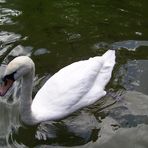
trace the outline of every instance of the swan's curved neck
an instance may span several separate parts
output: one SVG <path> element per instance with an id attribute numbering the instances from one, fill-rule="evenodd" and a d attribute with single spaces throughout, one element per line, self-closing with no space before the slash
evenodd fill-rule
<path id="1" fill-rule="evenodd" d="M 27 74 L 23 76 L 22 81 L 21 95 L 20 108 L 20 113 L 21 119 L 24 123 L 32 125 L 37 123 L 36 122 L 36 121 L 32 114 L 31 110 L 32 98 L 32 97 L 33 81 L 35 73 L 35 68 L 33 64 L 32 66 L 32 70 L 30 70 Z"/>

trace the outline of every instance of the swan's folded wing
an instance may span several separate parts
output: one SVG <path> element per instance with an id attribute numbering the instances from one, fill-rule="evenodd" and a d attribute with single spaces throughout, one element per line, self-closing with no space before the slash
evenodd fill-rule
<path id="1" fill-rule="evenodd" d="M 98 74 L 98 73 L 102 66 L 103 62 L 102 63 L 102 58 L 98 57 L 96 57 L 88 60 L 72 63 L 74 64 L 69 65 L 62 69 L 50 78 L 45 84 L 39 91 L 36 95 L 34 100 L 33 101 L 32 106 L 32 110 L 37 113 L 38 111 L 38 114 L 46 114 L 56 117 L 55 113 L 56 114 L 67 114 L 66 111 L 70 112 L 70 108 L 78 102 L 91 88 Z"/>
<path id="2" fill-rule="evenodd" d="M 39 91 L 35 97 L 35 98 L 32 104 L 32 111 L 36 114 L 35 116 L 41 119 L 41 117 L 44 121 L 46 119 L 52 120 L 59 119 L 64 117 L 76 110 L 89 104 L 89 100 L 87 101 L 88 98 L 91 99 L 91 97 L 95 99 L 91 102 L 94 102 L 97 98 L 97 94 L 99 98 L 99 90 L 101 95 L 101 96 L 105 95 L 104 88 L 110 78 L 112 69 L 114 64 L 109 65 L 107 64 L 110 64 L 110 60 L 108 59 L 112 58 L 107 56 L 114 56 L 114 52 L 106 52 L 108 53 L 100 57 L 95 57 L 88 60 L 76 62 L 70 65 L 69 65 L 62 69 L 50 78 L 45 84 Z M 115 62 L 113 57 L 111 62 Z M 107 59 L 109 62 L 105 62 Z M 109 78 L 107 78 L 108 76 L 109 74 Z M 105 77 L 105 80 L 101 80 L 104 79 Z M 106 74 L 105 76 L 103 75 Z"/>
<path id="3" fill-rule="evenodd" d="M 113 68 L 115 64 L 115 51 L 111 50 L 108 50 L 102 57 L 102 59 L 103 63 L 95 80 L 92 87 L 91 88 L 83 97 L 75 106 L 72 107 L 75 108 L 78 106 L 82 107 L 87 104 L 88 105 L 90 105 L 96 102 L 96 101 L 104 96 L 105 96 L 106 92 L 105 90 L 104 92 L 105 87 L 108 83 L 111 77 Z"/>

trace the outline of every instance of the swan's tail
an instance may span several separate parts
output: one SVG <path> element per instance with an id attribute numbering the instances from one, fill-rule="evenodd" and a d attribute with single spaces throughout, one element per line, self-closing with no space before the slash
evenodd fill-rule
<path id="1" fill-rule="evenodd" d="M 110 66 L 114 66 L 115 62 L 115 58 L 116 58 L 115 54 L 115 50 L 108 50 L 108 51 L 104 53 L 102 57 L 104 62 L 103 66 L 104 64 Z"/>
<path id="2" fill-rule="evenodd" d="M 109 50 L 102 55 L 103 64 L 101 69 L 100 70 L 98 77 L 96 81 L 98 83 L 97 85 L 97 87 L 98 85 L 99 87 L 100 83 L 103 90 L 109 81 L 111 77 L 112 73 L 115 63 L 115 50 Z"/>

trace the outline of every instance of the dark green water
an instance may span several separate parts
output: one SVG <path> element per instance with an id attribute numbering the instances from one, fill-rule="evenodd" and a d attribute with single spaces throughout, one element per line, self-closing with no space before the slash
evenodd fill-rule
<path id="1" fill-rule="evenodd" d="M 37 127 L 25 127 L 19 120 L 18 106 L 20 90 L 20 82 L 16 83 L 12 90 L 8 93 L 6 97 L 0 101 L 0 147 L 64 147 L 68 146 L 105 148 L 110 147 L 116 148 L 120 147 L 139 148 L 148 147 L 148 131 L 147 133 L 148 125 L 148 78 L 148 18 L 148 1 L 144 0 L 111 0 L 113 1 L 105 0 L 49 0 L 0 0 L 0 60 L 2 64 L 0 70 L 2 75 L 4 65 L 17 55 L 26 55 L 31 56 L 36 65 L 36 71 L 34 95 L 48 78 L 64 66 L 76 61 L 98 55 L 102 55 L 110 46 L 118 47 L 116 64 L 111 81 L 107 87 L 107 90 L 112 90 L 116 93 L 123 91 L 123 100 L 104 110 L 96 111 L 114 100 L 105 96 L 103 104 L 96 104 L 90 108 L 86 108 L 57 123 L 44 123 Z"/>

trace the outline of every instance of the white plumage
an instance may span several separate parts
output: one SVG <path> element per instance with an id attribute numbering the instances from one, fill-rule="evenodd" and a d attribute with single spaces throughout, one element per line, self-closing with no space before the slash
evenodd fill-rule
<path id="1" fill-rule="evenodd" d="M 51 120 L 56 120 L 61 119 L 79 109 L 94 103 L 106 94 L 104 89 L 111 77 L 112 71 L 115 64 L 115 50 L 109 50 L 101 56 L 94 57 L 87 60 L 76 62 L 69 65 L 63 68 L 51 77 L 38 92 L 35 97 L 33 101 L 29 101 L 31 97 L 29 91 L 29 90 L 32 85 L 33 73 L 28 72 L 28 74 L 23 75 L 24 70 L 28 67 L 34 66 L 31 59 L 26 57 L 19 57 L 10 62 L 6 71 L 6 75 L 7 75 L 15 71 L 14 77 L 16 80 L 15 74 L 18 77 L 23 76 L 23 81 L 22 96 L 21 100 L 23 100 L 21 104 L 22 108 L 22 115 L 25 123 L 26 121 L 31 123 L 31 119 L 33 123 L 37 123 L 42 121 Z M 30 108 L 29 113 L 23 110 Z M 27 113 L 32 115 L 29 117 L 25 116 Z M 18 64 L 22 66 L 17 66 L 16 69 L 14 65 Z M 23 64 L 23 60 L 26 63 L 30 63 L 28 64 Z M 30 103 L 24 103 L 25 101 L 32 102 Z M 12 64 L 13 66 L 13 71 L 12 68 Z"/>

